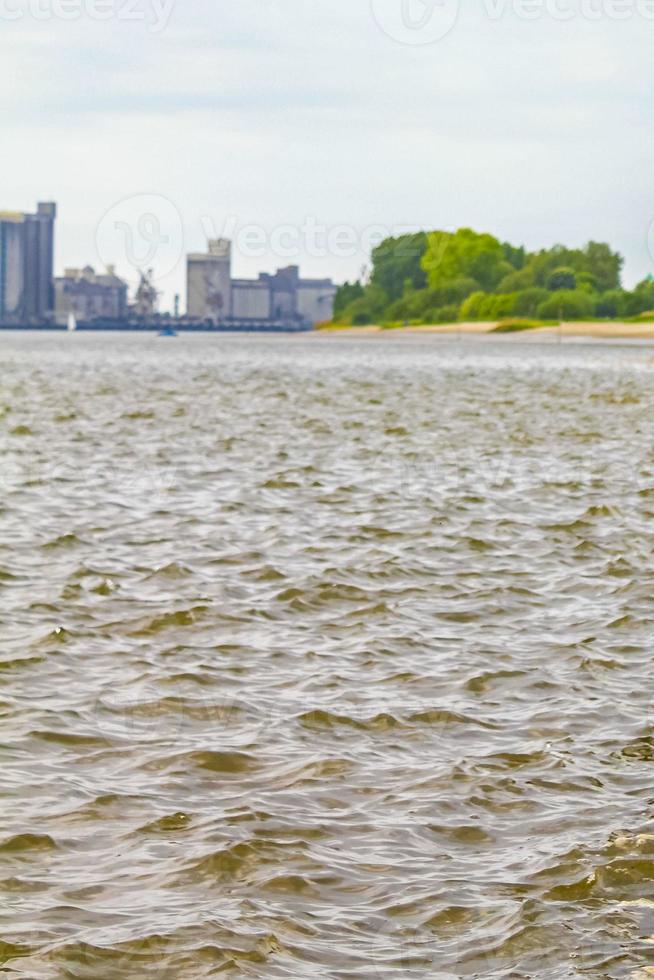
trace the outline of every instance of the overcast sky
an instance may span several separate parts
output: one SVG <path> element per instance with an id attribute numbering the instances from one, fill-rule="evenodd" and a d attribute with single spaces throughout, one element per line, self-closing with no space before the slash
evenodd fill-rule
<path id="1" fill-rule="evenodd" d="M 131 279 L 138 264 L 154 265 L 168 305 L 174 291 L 184 292 L 184 251 L 203 249 L 208 234 L 235 238 L 234 274 L 246 276 L 294 262 L 307 274 L 342 279 L 358 275 L 375 234 L 414 228 L 452 228 L 467 225 L 532 248 L 560 242 L 576 246 L 591 238 L 608 241 L 625 255 L 628 285 L 654 270 L 647 234 L 654 216 L 652 53 L 654 49 L 654 4 L 645 0 L 547 0 L 548 9 L 515 0 L 465 0 L 459 12 L 455 0 L 438 0 L 431 10 L 420 0 L 171 0 L 128 0 L 0 0 L 0 114 L 3 136 L 0 163 L 0 208 L 28 210 L 40 199 L 59 202 L 56 267 L 116 261 L 119 272 Z"/>

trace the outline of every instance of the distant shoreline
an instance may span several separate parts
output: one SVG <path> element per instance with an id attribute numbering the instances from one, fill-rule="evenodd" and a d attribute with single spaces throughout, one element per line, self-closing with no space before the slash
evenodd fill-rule
<path id="1" fill-rule="evenodd" d="M 118 321 L 103 321 L 78 323 L 73 332 L 88 334 L 108 332 L 119 333 L 156 334 L 166 329 L 188 334 L 223 334 L 227 333 L 240 334 L 248 333 L 255 334 L 305 334 L 313 330 L 311 326 L 286 326 L 276 323 L 272 325 L 256 323 L 245 325 L 222 325 L 189 323 L 172 319 L 165 319 L 155 323 L 141 323 Z M 47 334 L 70 332 L 66 325 L 58 324 L 25 325 L 21 324 L 0 324 L 0 333 L 5 332 L 9 333 L 24 332 Z"/>
<path id="2" fill-rule="evenodd" d="M 565 322 L 558 326 L 542 326 L 512 331 L 498 331 L 498 322 L 473 322 L 387 328 L 378 325 L 352 326 L 325 326 L 313 329 L 247 328 L 194 326 L 173 324 L 174 330 L 181 336 L 195 335 L 297 337 L 318 339 L 357 338 L 376 340 L 393 340 L 424 337 L 449 339 L 482 337 L 499 342 L 528 343 L 550 342 L 555 343 L 562 339 L 654 342 L 654 322 L 637 323 L 597 321 L 582 322 Z M 156 336 L 166 324 L 135 326 L 101 324 L 97 326 L 84 325 L 75 332 L 86 336 L 107 333 Z M 40 334 L 44 336 L 60 335 L 67 332 L 63 326 L 24 326 L 0 324 L 0 335 L 21 333 Z"/>
<path id="3" fill-rule="evenodd" d="M 498 322 L 473 322 L 391 328 L 385 328 L 377 325 L 344 327 L 337 326 L 322 328 L 313 332 L 312 336 L 325 337 L 352 336 L 394 339 L 403 336 L 438 335 L 448 336 L 471 335 L 480 335 L 491 336 L 495 339 L 525 342 L 533 342 L 545 339 L 555 340 L 559 337 L 621 340 L 620 339 L 654 340 L 654 323 L 639 323 L 590 321 L 588 322 L 565 322 L 559 326 L 543 326 L 520 331 L 503 333 L 497 331 Z"/>

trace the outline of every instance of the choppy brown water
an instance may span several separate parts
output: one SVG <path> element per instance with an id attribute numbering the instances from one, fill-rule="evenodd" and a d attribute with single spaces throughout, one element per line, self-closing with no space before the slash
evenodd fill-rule
<path id="1" fill-rule="evenodd" d="M 649 348 L 537 347 L 496 342 L 390 341 L 102 337 L 1 337 L 0 731 L 3 799 L 0 820 L 0 975 L 21 978 L 299 978 L 646 977 L 654 962 L 654 728 L 652 690 L 654 459 L 654 352 Z"/>

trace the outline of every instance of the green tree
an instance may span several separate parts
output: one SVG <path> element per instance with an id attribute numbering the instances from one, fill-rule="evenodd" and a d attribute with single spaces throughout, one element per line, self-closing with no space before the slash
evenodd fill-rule
<path id="1" fill-rule="evenodd" d="M 516 293 L 514 315 L 521 317 L 536 317 L 538 309 L 541 303 L 547 299 L 549 294 L 546 289 L 538 287 L 532 287 Z"/>
<path id="2" fill-rule="evenodd" d="M 506 242 L 502 243 L 502 247 L 505 259 L 515 270 L 522 270 L 526 262 L 527 254 L 526 249 L 522 246 L 518 248 Z"/>
<path id="3" fill-rule="evenodd" d="M 430 317 L 430 322 L 441 324 L 456 323 L 458 319 L 459 308 L 458 304 L 450 304 L 437 309 L 431 319 Z"/>
<path id="4" fill-rule="evenodd" d="M 654 311 L 654 279 L 649 277 L 639 283 L 632 292 L 625 294 L 625 312 L 630 316 L 634 316 L 642 313 Z"/>
<path id="5" fill-rule="evenodd" d="M 481 291 L 476 291 L 467 298 L 462 304 L 459 311 L 459 320 L 463 322 L 476 320 L 482 318 L 481 314 L 482 306 L 486 298 L 487 294 Z"/>
<path id="6" fill-rule="evenodd" d="M 517 294 L 492 294 L 477 292 L 472 295 L 462 304 L 459 314 L 459 320 L 464 321 L 471 320 L 492 321 L 515 314 Z"/>
<path id="7" fill-rule="evenodd" d="M 560 244 L 528 255 L 522 269 L 511 275 L 497 287 L 503 290 L 523 289 L 535 286 L 548 288 L 548 281 L 553 274 L 562 269 L 571 270 L 577 276 L 577 286 L 584 282 L 589 286 L 601 292 L 619 287 L 623 259 L 618 253 L 614 253 L 607 244 L 591 242 L 583 249 L 568 249 Z"/>
<path id="8" fill-rule="evenodd" d="M 619 253 L 613 252 L 607 244 L 590 241 L 585 248 L 584 253 L 586 265 L 586 271 L 592 275 L 598 289 L 603 292 L 620 288 L 621 283 L 621 274 L 624 262 L 623 258 Z"/>
<path id="9" fill-rule="evenodd" d="M 623 292 L 619 286 L 623 259 L 606 244 L 592 241 L 582 248 L 572 249 L 559 245 L 531 253 L 486 233 L 479 233 L 469 228 L 462 228 L 455 232 L 423 232 L 386 239 L 373 251 L 373 271 L 370 284 L 347 283 L 338 290 L 335 302 L 335 318 L 346 323 L 375 323 L 391 321 L 438 322 L 451 318 L 456 307 L 460 319 L 494 320 L 506 316 L 557 318 L 560 313 L 569 318 L 593 316 L 633 316 L 654 310 L 654 280 L 647 279 L 631 292 Z"/>
<path id="10" fill-rule="evenodd" d="M 444 307 L 459 306 L 462 301 L 479 287 L 474 280 L 463 279 L 454 281 L 438 289 L 406 290 L 403 297 L 391 304 L 386 313 L 388 319 L 393 321 L 402 320 L 419 320 L 423 322 L 438 322 L 439 311 Z"/>
<path id="11" fill-rule="evenodd" d="M 567 267 L 558 267 L 547 277 L 546 288 L 553 292 L 563 290 L 575 290 L 577 286 L 577 277 L 574 269 Z"/>
<path id="12" fill-rule="evenodd" d="M 533 269 L 528 263 L 523 269 L 509 273 L 498 284 L 497 291 L 502 293 L 509 292 L 521 292 L 535 287 L 535 277 Z"/>
<path id="13" fill-rule="evenodd" d="M 364 295 L 364 288 L 358 280 L 352 283 L 346 282 L 338 288 L 334 301 L 334 318 L 338 319 L 352 302 L 360 298 Z"/>
<path id="14" fill-rule="evenodd" d="M 422 261 L 431 288 L 438 288 L 456 279 L 469 278 L 474 279 L 483 290 L 491 291 L 502 278 L 512 270 L 512 266 L 507 262 L 502 245 L 494 236 L 486 233 L 479 234 L 468 228 L 463 228 L 454 233 L 442 232 L 433 232 L 427 236 L 427 249 Z"/>
<path id="15" fill-rule="evenodd" d="M 592 295 L 582 290 L 561 290 L 542 302 L 538 308 L 537 314 L 540 319 L 548 320 L 561 318 L 574 320 L 592 316 L 594 311 L 594 303 Z"/>
<path id="16" fill-rule="evenodd" d="M 427 286 L 427 278 L 422 266 L 422 260 L 427 248 L 427 233 L 421 232 L 383 240 L 373 251 L 373 270 L 371 281 L 373 285 L 383 290 L 392 301 L 402 296 L 408 282 L 413 289 L 420 290 Z"/>
<path id="17" fill-rule="evenodd" d="M 615 289 L 604 292 L 598 297 L 595 308 L 595 315 L 604 318 L 611 318 L 624 316 L 627 312 L 627 306 L 628 294 L 619 289 Z"/>
<path id="18" fill-rule="evenodd" d="M 388 305 L 388 296 L 383 290 L 371 283 L 364 289 L 364 294 L 349 304 L 342 313 L 342 321 L 354 325 L 362 325 L 380 322 L 384 319 L 384 313 Z"/>

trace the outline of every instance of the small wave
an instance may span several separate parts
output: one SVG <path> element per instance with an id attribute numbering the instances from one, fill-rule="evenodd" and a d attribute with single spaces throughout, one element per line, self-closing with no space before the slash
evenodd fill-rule
<path id="1" fill-rule="evenodd" d="M 74 533 L 67 533 L 54 538 L 42 545 L 42 549 L 45 551 L 50 551 L 62 549 L 71 549 L 77 547 L 83 543 L 79 537 Z"/>
<path id="2" fill-rule="evenodd" d="M 157 834 L 161 834 L 184 831 L 190 829 L 192 822 L 192 817 L 188 814 L 179 812 L 174 814 L 166 815 L 139 828 L 137 833 Z"/>
<path id="3" fill-rule="evenodd" d="M 176 770 L 194 768 L 217 774 L 232 775 L 244 774 L 255 770 L 260 767 L 255 757 L 247 753 L 236 751 L 217 751 L 206 750 L 185 753 L 146 764 L 149 768 Z"/>
<path id="4" fill-rule="evenodd" d="M 27 852 L 57 850 L 57 845 L 54 839 L 46 834 L 41 834 L 23 833 L 11 837 L 0 842 L 0 854 L 6 855 L 21 854 Z"/>
<path id="5" fill-rule="evenodd" d="M 361 731 L 387 731 L 402 727 L 402 722 L 389 713 L 381 713 L 371 718 L 362 720 L 346 715 L 338 715 L 322 709 L 318 709 L 298 715 L 298 720 L 304 727 L 317 730 L 324 730 L 342 727 L 349 727 Z"/>
<path id="6" fill-rule="evenodd" d="M 433 726 L 458 725 L 470 725 L 492 730 L 498 727 L 483 720 L 445 709 L 430 709 L 417 713 L 411 714 L 408 719 L 410 722 Z"/>
<path id="7" fill-rule="evenodd" d="M 151 636 L 167 630 L 179 627 L 192 627 L 208 612 L 208 606 L 200 605 L 188 609 L 164 614 L 153 618 L 140 628 L 132 632 L 131 636 Z"/>

